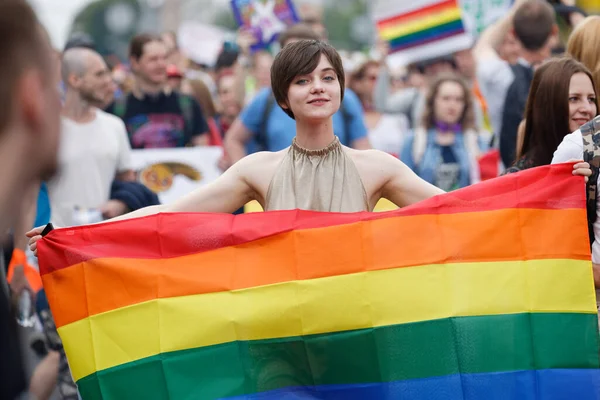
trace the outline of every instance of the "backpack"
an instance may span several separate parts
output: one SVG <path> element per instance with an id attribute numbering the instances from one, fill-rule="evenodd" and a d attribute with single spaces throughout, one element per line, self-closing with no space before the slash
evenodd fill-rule
<path id="1" fill-rule="evenodd" d="M 257 151 L 267 151 L 268 149 L 266 132 L 268 120 L 276 104 L 273 92 L 271 91 L 268 96 L 261 120 L 259 126 L 260 127 L 255 137 L 255 140 L 257 144 Z M 344 137 L 339 139 L 343 143 L 350 143 L 346 140 L 349 138 L 349 128 L 351 117 L 342 100 L 340 107 L 340 113 L 341 111 L 344 127 Z"/>
<path id="2" fill-rule="evenodd" d="M 190 131 L 193 129 L 194 123 L 194 115 L 192 98 L 188 96 L 176 93 L 178 102 L 184 121 L 184 132 L 187 138 L 191 138 L 195 133 Z M 129 95 L 124 95 L 115 100 L 113 107 L 113 114 L 123 120 L 126 114 L 127 106 Z"/>
<path id="3" fill-rule="evenodd" d="M 595 237 L 593 229 L 593 225 L 596 220 L 598 187 L 597 184 L 600 168 L 600 115 L 591 121 L 583 125 L 580 129 L 583 141 L 583 157 L 584 161 L 589 163 L 591 167 L 592 173 L 586 185 L 586 204 L 588 224 L 588 232 L 591 246 L 594 241 Z"/>

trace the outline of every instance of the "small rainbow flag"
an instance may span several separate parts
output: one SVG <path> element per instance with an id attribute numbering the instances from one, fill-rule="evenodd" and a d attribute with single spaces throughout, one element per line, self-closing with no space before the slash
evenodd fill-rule
<path id="1" fill-rule="evenodd" d="M 466 48 L 472 43 L 472 38 L 467 32 L 462 17 L 462 12 L 457 0 L 432 0 L 394 1 L 388 0 L 379 2 L 375 12 L 377 28 L 381 38 L 390 43 L 390 51 L 394 53 L 403 52 L 410 62 L 447 54 Z"/>
<path id="2" fill-rule="evenodd" d="M 321 213 L 295 210 L 241 215 L 211 214 L 161 214 L 127 221 L 55 230 L 39 242 L 39 258 L 44 284 L 73 375 L 84 399 L 298 399 L 557 400 L 562 399 L 597 400 L 600 392 L 599 336 L 586 222 L 585 198 L 582 178 L 572 176 L 570 163 L 538 168 L 491 180 L 402 209 L 385 213 Z"/>

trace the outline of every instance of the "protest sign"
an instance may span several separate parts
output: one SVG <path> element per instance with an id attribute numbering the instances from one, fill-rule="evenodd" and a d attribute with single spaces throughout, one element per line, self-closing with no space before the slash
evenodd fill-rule
<path id="1" fill-rule="evenodd" d="M 278 35 L 288 27 L 298 22 L 299 20 L 297 13 L 291 0 L 231 0 L 231 5 L 236 21 L 241 28 L 247 29 L 256 37 L 256 42 L 251 48 L 252 51 L 267 47 L 277 39 Z"/>
<path id="2" fill-rule="evenodd" d="M 463 18 L 463 13 L 457 0 L 416 0 L 409 2 L 400 2 L 393 0 L 380 0 L 375 7 L 374 16 L 380 37 L 389 42 L 391 53 L 388 60 L 392 67 L 398 66 L 441 56 L 470 47 L 473 42 L 473 38 L 466 28 Z"/>

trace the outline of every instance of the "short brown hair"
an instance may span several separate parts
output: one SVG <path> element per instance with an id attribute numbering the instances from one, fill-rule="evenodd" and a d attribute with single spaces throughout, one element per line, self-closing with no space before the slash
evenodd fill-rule
<path id="1" fill-rule="evenodd" d="M 513 18 L 513 23 L 515 35 L 526 50 L 535 51 L 542 49 L 550 37 L 556 23 L 554 10 L 548 2 L 543 0 L 529 0 L 518 7 Z"/>
<path id="2" fill-rule="evenodd" d="M 142 33 L 135 36 L 131 39 L 129 47 L 129 57 L 134 59 L 137 61 L 143 56 L 144 52 L 144 46 L 149 43 L 157 41 L 162 43 L 162 39 L 158 36 L 153 34 L 146 33 Z"/>
<path id="3" fill-rule="evenodd" d="M 314 31 L 310 25 L 303 23 L 299 23 L 290 27 L 284 31 L 279 35 L 278 40 L 280 47 L 283 48 L 288 41 L 292 39 L 305 40 L 320 40 L 319 35 Z"/>
<path id="4" fill-rule="evenodd" d="M 458 121 L 462 125 L 463 133 L 464 131 L 476 128 L 472 94 L 465 80 L 456 74 L 451 73 L 449 74 L 440 74 L 431 84 L 426 97 L 426 102 L 422 122 L 422 126 L 427 129 L 435 128 L 435 100 L 442 84 L 448 82 L 453 82 L 458 84 L 462 87 L 464 94 L 464 106 L 463 113 Z"/>
<path id="5" fill-rule="evenodd" d="M 557 59 L 552 59 L 543 64 L 536 70 L 531 86 L 525 110 L 525 128 L 522 147 L 518 159 L 525 155 L 533 162 L 534 166 L 546 165 L 551 163 L 554 152 L 566 135 L 570 133 L 569 124 L 569 93 L 571 77 L 577 73 L 585 73 L 594 85 L 594 80 L 590 71 L 581 63 L 569 57 Z M 597 99 L 595 103 L 598 110 Z"/>
<path id="6" fill-rule="evenodd" d="M 4 59 L 0 64 L 0 97 L 7 106 L 0 107 L 0 132 L 4 130 L 10 122 L 10 117 L 13 111 L 12 102 L 8 100 L 14 98 L 14 92 L 20 76 L 28 69 L 34 67 L 42 69 L 49 63 L 50 50 L 49 39 L 44 29 L 40 24 L 35 13 L 26 0 L 0 0 L 0 53 Z M 55 78 L 48 73 L 48 79 Z"/>
<path id="7" fill-rule="evenodd" d="M 302 40 L 290 44 L 282 49 L 277 55 L 271 68 L 271 82 L 272 88 L 276 102 L 280 105 L 287 104 L 289 87 L 295 77 L 313 72 L 319 64 L 321 54 L 325 55 L 336 73 L 340 85 L 341 93 L 340 103 L 343 100 L 345 87 L 345 76 L 341 58 L 336 50 L 331 46 L 324 42 L 316 40 Z M 283 109 L 291 118 L 295 119 L 291 109 Z"/>

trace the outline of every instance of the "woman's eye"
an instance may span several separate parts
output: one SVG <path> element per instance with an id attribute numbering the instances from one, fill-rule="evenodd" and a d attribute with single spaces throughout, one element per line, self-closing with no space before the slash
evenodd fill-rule
<path id="1" fill-rule="evenodd" d="M 305 79 L 301 79 L 296 82 L 298 84 L 304 84 L 308 82 L 309 81 Z"/>
<path id="2" fill-rule="evenodd" d="M 589 100 L 591 103 L 595 103 L 596 102 L 596 98 L 594 97 L 590 97 Z"/>
<path id="3" fill-rule="evenodd" d="M 327 76 L 323 79 L 326 80 L 332 81 L 336 79 L 332 76 Z"/>

